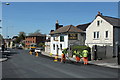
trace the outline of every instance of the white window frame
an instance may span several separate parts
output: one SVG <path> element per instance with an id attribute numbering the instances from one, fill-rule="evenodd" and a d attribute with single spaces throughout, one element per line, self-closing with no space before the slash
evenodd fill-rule
<path id="1" fill-rule="evenodd" d="M 95 39 L 99 39 L 100 35 L 100 32 L 98 31 L 94 31 L 93 34 L 93 38 Z"/>

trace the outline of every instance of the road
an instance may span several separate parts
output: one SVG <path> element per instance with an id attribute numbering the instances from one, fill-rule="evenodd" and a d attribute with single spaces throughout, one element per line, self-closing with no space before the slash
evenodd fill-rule
<path id="1" fill-rule="evenodd" d="M 30 55 L 29 56 L 28 51 L 24 50 L 13 50 L 17 52 L 17 53 L 10 56 L 9 56 L 10 58 L 6 61 L 2 63 L 3 73 L 2 77 L 5 78 L 118 78 L 118 69 L 114 69 L 102 67 L 97 66 L 93 65 L 85 65 L 78 63 L 79 64 L 75 63 L 73 63 L 75 64 L 68 62 L 64 64 L 65 63 L 55 62 L 54 62 L 52 58 L 49 58 L 41 55 L 38 57 L 33 56 L 35 55 Z"/>

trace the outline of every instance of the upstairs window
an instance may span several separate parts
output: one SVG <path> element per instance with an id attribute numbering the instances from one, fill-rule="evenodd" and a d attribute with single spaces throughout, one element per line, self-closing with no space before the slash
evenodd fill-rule
<path id="1" fill-rule="evenodd" d="M 99 32 L 97 32 L 97 38 L 99 38 Z"/>
<path id="2" fill-rule="evenodd" d="M 105 38 L 108 38 L 108 31 L 105 31 Z"/>
<path id="3" fill-rule="evenodd" d="M 97 26 L 101 25 L 100 24 L 100 21 L 97 21 Z"/>
<path id="4" fill-rule="evenodd" d="M 93 35 L 94 39 L 98 39 L 99 37 L 99 31 L 93 33 L 95 34 Z"/>
<path id="5" fill-rule="evenodd" d="M 64 42 L 64 36 L 60 36 L 60 42 Z"/>

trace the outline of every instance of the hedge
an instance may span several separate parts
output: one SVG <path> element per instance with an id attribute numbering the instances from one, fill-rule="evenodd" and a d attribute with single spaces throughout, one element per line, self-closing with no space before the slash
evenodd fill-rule
<path id="1" fill-rule="evenodd" d="M 86 46 L 74 45 L 76 46 L 71 46 L 72 53 L 74 50 L 79 50 L 80 52 L 81 54 L 84 49 L 85 49 L 89 50 L 87 51 L 90 52 L 90 47 Z"/>

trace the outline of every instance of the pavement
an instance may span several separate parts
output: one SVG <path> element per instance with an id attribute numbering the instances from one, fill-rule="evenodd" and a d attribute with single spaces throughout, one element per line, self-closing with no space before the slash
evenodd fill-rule
<path id="1" fill-rule="evenodd" d="M 109 59 L 98 60 L 94 61 L 96 60 L 88 61 L 89 64 L 91 64 L 104 67 L 115 68 L 120 69 L 120 65 L 117 64 L 117 58 L 107 58 Z M 43 55 L 48 56 L 50 57 L 49 53 L 43 52 L 42 53 Z M 76 61 L 75 58 L 70 58 L 70 56 L 68 60 L 68 58 L 66 58 L 67 60 Z M 52 55 L 52 57 L 55 57 L 57 55 Z M 61 56 L 58 56 L 58 58 L 61 58 Z"/>

